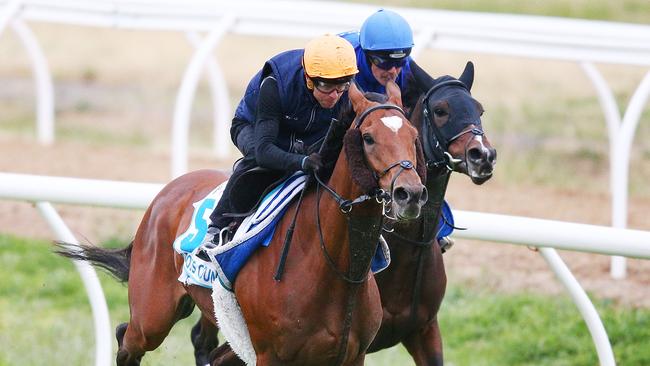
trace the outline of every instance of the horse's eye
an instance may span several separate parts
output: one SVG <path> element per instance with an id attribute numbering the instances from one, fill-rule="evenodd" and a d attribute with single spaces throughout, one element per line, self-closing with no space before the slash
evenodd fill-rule
<path id="1" fill-rule="evenodd" d="M 371 145 L 375 143 L 374 139 L 373 138 L 370 134 L 364 134 L 363 137 L 364 142 L 369 145 Z"/>
<path id="2" fill-rule="evenodd" d="M 441 108 L 437 108 L 435 109 L 434 110 L 434 114 L 438 117 L 443 117 L 449 114 L 443 109 Z"/>

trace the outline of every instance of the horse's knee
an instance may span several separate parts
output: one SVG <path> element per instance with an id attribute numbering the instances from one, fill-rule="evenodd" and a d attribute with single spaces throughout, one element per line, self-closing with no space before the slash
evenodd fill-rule
<path id="1" fill-rule="evenodd" d="M 118 351 L 116 357 L 116 362 L 117 366 L 139 366 L 144 353 L 144 351 L 139 347 L 135 346 L 134 342 L 130 341 L 128 335 L 125 342 L 125 337 L 130 328 L 128 327 L 128 323 L 122 323 L 116 327 L 116 337 L 118 344 Z"/>
<path id="2" fill-rule="evenodd" d="M 191 340 L 195 347 L 196 347 L 199 338 L 201 333 L 201 320 L 199 319 L 196 324 L 192 327 L 190 336 Z"/>
<path id="3" fill-rule="evenodd" d="M 116 327 L 116 337 L 118 344 L 118 348 L 121 348 L 123 343 L 123 339 L 128 325 L 127 323 L 122 323 Z"/>

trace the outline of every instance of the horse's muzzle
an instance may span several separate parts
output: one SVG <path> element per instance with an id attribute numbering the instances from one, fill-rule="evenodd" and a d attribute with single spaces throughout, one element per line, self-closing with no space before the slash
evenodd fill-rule
<path id="1" fill-rule="evenodd" d="M 484 183 L 492 177 L 494 167 L 496 163 L 497 154 L 495 148 L 481 146 L 479 147 L 473 147 L 467 150 L 466 156 L 467 166 L 467 172 L 473 183 L 479 185 Z"/>
<path id="2" fill-rule="evenodd" d="M 411 185 L 407 186 L 405 185 L 394 188 L 392 195 L 392 206 L 396 218 L 402 220 L 409 220 L 418 218 L 421 211 L 421 207 L 428 201 L 428 192 L 425 186 L 421 184 L 416 185 Z"/>

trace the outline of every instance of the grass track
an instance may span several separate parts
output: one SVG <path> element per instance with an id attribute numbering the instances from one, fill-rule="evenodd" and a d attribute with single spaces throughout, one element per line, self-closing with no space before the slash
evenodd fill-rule
<path id="1" fill-rule="evenodd" d="M 0 366 L 28 365 L 92 365 L 94 358 L 94 337 L 90 307 L 78 275 L 70 262 L 51 253 L 51 246 L 45 242 L 0 235 L 0 309 Z M 456 285 L 452 281 L 448 289 L 440 319 L 448 365 L 596 365 L 598 360 L 586 327 L 574 305 L 566 297 L 552 298 L 531 294 L 499 295 L 488 290 Z M 650 339 L 650 310 L 621 307 L 611 303 L 597 302 L 597 306 L 609 333 L 619 365 L 650 365 L 650 353 L 647 344 Z M 170 335 L 159 349 L 145 356 L 143 365 L 193 365 L 192 350 L 189 339 L 189 331 L 196 319 L 195 313 L 191 318 L 177 324 Z M 128 318 L 126 288 L 104 273 L 99 273 L 108 303 L 112 327 Z M 365 364 L 372 366 L 413 365 L 404 348 L 396 347 L 370 356 Z"/>

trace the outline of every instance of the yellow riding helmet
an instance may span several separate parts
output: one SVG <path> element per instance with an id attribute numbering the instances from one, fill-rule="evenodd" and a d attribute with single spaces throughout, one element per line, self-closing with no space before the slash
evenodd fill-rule
<path id="1" fill-rule="evenodd" d="M 310 78 L 337 79 L 351 77 L 358 73 L 356 55 L 353 47 L 348 41 L 336 35 L 327 34 L 313 39 L 307 43 L 304 50 L 303 63 L 306 75 Z"/>

